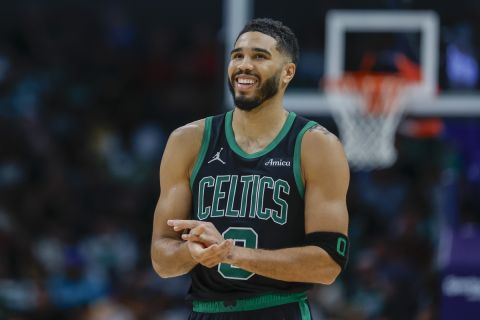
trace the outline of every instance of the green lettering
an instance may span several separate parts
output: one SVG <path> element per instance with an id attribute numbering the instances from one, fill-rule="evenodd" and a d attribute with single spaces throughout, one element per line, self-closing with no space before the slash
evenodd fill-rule
<path id="1" fill-rule="evenodd" d="M 221 191 L 222 184 L 229 181 L 230 179 L 230 175 L 220 175 L 216 177 L 214 193 L 213 195 L 212 210 L 211 217 L 219 217 L 224 216 L 224 211 L 223 209 L 219 209 L 219 203 L 221 199 L 225 198 L 225 192 Z"/>
<path id="2" fill-rule="evenodd" d="M 238 217 L 239 215 L 239 210 L 233 208 L 236 193 L 238 177 L 237 175 L 232 175 L 231 178 L 229 192 L 228 196 L 226 209 L 225 214 L 225 216 L 232 217 Z"/>
<path id="3" fill-rule="evenodd" d="M 290 186 L 287 181 L 280 179 L 275 182 L 273 198 L 274 202 L 281 207 L 281 211 L 275 211 L 273 215 L 272 214 L 272 219 L 277 223 L 282 225 L 287 222 L 288 210 L 288 204 L 285 200 L 281 198 L 281 192 L 288 195 L 290 191 Z"/>
<path id="4" fill-rule="evenodd" d="M 258 199 L 258 191 L 259 181 L 259 177 L 258 175 L 254 175 L 253 185 L 250 202 L 250 207 L 249 216 L 250 218 L 254 218 L 256 214 L 256 211 Z"/>
<path id="5" fill-rule="evenodd" d="M 245 217 L 246 215 L 247 205 L 248 193 L 251 183 L 252 185 L 253 179 L 253 175 L 250 175 L 246 176 L 241 176 L 240 180 L 243 185 L 242 191 L 241 202 L 240 213 L 239 217 Z"/>
<path id="6" fill-rule="evenodd" d="M 198 200 L 197 213 L 197 217 L 200 221 L 205 219 L 210 215 L 211 211 L 211 207 L 209 206 L 208 206 L 204 208 L 204 200 L 205 188 L 208 187 L 213 187 L 215 182 L 214 178 L 211 176 L 206 176 L 201 179 L 199 183 Z"/>
<path id="7" fill-rule="evenodd" d="M 272 214 L 272 209 L 266 208 L 264 210 L 263 206 L 264 200 L 265 188 L 274 189 L 274 179 L 268 176 L 265 176 L 260 179 L 259 185 L 259 189 L 258 206 L 256 212 L 258 218 L 265 220 L 269 219 Z"/>

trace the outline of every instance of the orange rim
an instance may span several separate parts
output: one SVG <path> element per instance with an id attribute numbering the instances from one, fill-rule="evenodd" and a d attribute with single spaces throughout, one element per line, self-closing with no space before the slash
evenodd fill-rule
<path id="1" fill-rule="evenodd" d="M 346 73 L 340 78 L 336 79 L 332 79 L 325 81 L 324 86 L 325 91 L 330 94 L 344 94 L 360 96 L 363 99 L 366 112 L 372 114 L 383 114 L 388 113 L 394 110 L 398 107 L 398 99 L 404 90 L 412 81 L 392 73 L 355 72 L 350 73 Z"/>

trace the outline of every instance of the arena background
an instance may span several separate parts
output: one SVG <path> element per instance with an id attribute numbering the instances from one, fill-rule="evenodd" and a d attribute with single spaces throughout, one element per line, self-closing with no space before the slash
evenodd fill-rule
<path id="1" fill-rule="evenodd" d="M 162 280 L 152 270 L 149 254 L 152 217 L 158 194 L 158 166 L 166 140 L 172 129 L 199 118 L 224 111 L 229 100 L 224 95 L 225 49 L 231 47 L 232 18 L 237 23 L 251 17 L 271 17 L 285 21 L 298 35 L 302 52 L 299 68 L 290 93 L 309 98 L 307 105 L 288 105 L 302 100 L 287 100 L 286 107 L 315 119 L 337 134 L 338 128 L 321 102 L 322 92 L 317 89 L 325 69 L 325 16 L 332 9 L 432 10 L 440 19 L 437 74 L 439 97 L 424 107 L 417 104 L 401 123 L 396 137 L 397 163 L 386 170 L 353 171 L 348 200 L 350 216 L 351 258 L 347 269 L 332 286 L 319 286 L 310 294 L 315 319 L 478 319 L 480 312 L 480 89 L 480 1 L 470 0 L 434 0 L 252 1 L 99 1 L 18 0 L 1 2 L 0 19 L 0 319 L 119 319 L 185 319 L 189 308 L 183 298 L 189 284 L 188 277 Z M 347 65 L 355 69 L 365 43 L 373 43 L 376 49 L 385 51 L 383 65 L 389 66 L 392 48 L 406 53 L 412 61 L 418 62 L 418 35 L 359 35 L 349 36 Z M 243 9 L 231 10 L 240 2 Z"/>

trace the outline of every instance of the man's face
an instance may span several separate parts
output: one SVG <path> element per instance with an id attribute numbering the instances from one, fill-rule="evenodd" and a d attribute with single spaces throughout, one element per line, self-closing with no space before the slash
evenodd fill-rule
<path id="1" fill-rule="evenodd" d="M 248 111 L 257 107 L 267 100 L 276 95 L 279 89 L 285 57 L 276 49 L 276 40 L 269 36 L 259 32 L 248 32 L 241 35 L 237 41 L 234 48 L 231 53 L 231 59 L 228 67 L 229 85 L 236 107 Z"/>

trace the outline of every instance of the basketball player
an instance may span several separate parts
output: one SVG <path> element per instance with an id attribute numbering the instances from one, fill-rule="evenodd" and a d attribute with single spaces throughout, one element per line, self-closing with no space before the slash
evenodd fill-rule
<path id="1" fill-rule="evenodd" d="M 342 146 L 336 137 L 317 124 L 285 110 L 283 103 L 285 90 L 295 74 L 298 52 L 297 39 L 290 29 L 280 22 L 268 19 L 255 19 L 246 25 L 236 40 L 228 68 L 229 85 L 234 99 L 235 108 L 227 113 L 193 122 L 174 131 L 169 138 L 160 167 L 161 194 L 155 212 L 151 252 L 153 267 L 161 277 L 171 277 L 191 273 L 192 281 L 189 297 L 194 304 L 190 319 L 311 319 L 310 312 L 305 293 L 314 283 L 331 284 L 346 264 L 348 253 L 346 193 L 349 181 L 349 170 Z"/>

